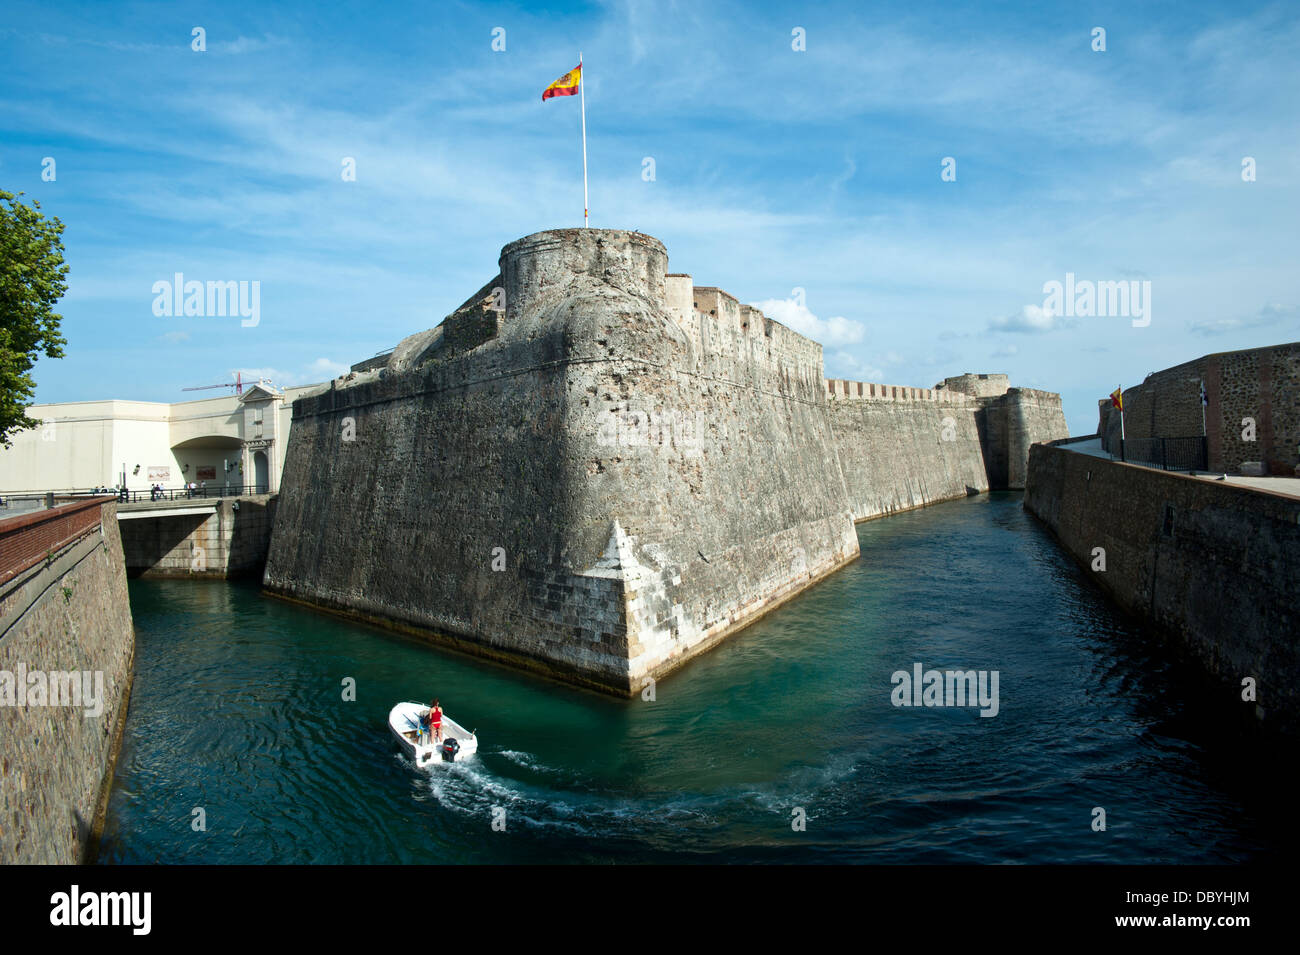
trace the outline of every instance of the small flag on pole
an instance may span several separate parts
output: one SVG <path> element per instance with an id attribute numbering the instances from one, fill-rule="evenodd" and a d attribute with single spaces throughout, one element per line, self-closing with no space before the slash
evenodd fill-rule
<path id="1" fill-rule="evenodd" d="M 1123 405 L 1122 386 L 1118 386 L 1109 396 L 1113 407 L 1118 409 L 1120 413 L 1121 436 L 1120 449 L 1120 460 L 1126 460 L 1125 446 L 1126 440 Z"/>
<path id="2" fill-rule="evenodd" d="M 543 101 L 555 96 L 565 96 L 578 95 L 580 87 L 582 68 L 580 64 L 549 85 L 542 94 Z"/>

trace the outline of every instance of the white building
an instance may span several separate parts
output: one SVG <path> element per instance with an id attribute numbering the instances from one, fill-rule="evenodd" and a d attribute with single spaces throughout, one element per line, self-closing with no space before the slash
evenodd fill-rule
<path id="1" fill-rule="evenodd" d="M 128 489 L 146 491 L 155 484 L 177 488 L 189 482 L 206 483 L 209 489 L 242 484 L 259 493 L 277 492 L 288 441 L 293 399 L 329 385 L 311 385 L 279 390 L 265 382 L 246 386 L 242 394 L 175 403 L 111 400 L 32 405 L 26 414 L 42 422 L 38 428 L 11 434 L 11 448 L 0 448 L 0 494 L 81 491 L 101 486 L 118 487 L 124 478 Z"/>

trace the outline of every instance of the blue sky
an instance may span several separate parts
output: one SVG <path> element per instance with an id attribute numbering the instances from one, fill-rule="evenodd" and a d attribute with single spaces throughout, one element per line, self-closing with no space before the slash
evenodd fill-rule
<path id="1" fill-rule="evenodd" d="M 828 375 L 924 387 L 963 371 L 1008 372 L 1015 384 L 1061 391 L 1072 433 L 1095 430 L 1096 399 L 1151 372 L 1203 354 L 1300 339 L 1300 81 L 1300 13 L 1286 4 L 792 4 L 629 3 L 501 4 L 8 4 L 0 36 L 0 188 L 23 191 L 65 222 L 70 291 L 61 304 L 68 357 L 37 363 L 38 402 L 114 397 L 179 401 L 182 387 L 228 381 L 236 369 L 289 385 L 322 380 L 438 321 L 495 274 L 500 247 L 525 233 L 582 223 L 581 158 L 577 99 L 540 100 L 541 90 L 585 55 L 592 225 L 649 232 L 667 244 L 671 269 L 723 288 L 824 342 Z M 1127 317 L 1044 317 L 1043 285 L 1069 273 L 1092 281 L 1151 281 L 1151 325 L 1138 328 Z M 152 284 L 179 271 L 188 279 L 261 282 L 260 319 L 154 316 Z M 943 157 L 956 159 L 956 181 L 941 181 Z M 343 157 L 356 159 L 356 182 L 342 180 Z M 193 27 L 206 30 L 206 52 L 191 49 Z M 1093 27 L 1106 29 L 1106 52 L 1093 51 Z M 1255 159 L 1256 181 L 1242 181 L 1242 158 Z M 43 158 L 55 159 L 56 180 L 42 181 Z M 505 28 L 505 51 L 491 49 L 495 27 Z M 794 28 L 805 30 L 806 50 L 791 49 Z M 655 180 L 642 179 L 644 158 L 654 158 Z"/>

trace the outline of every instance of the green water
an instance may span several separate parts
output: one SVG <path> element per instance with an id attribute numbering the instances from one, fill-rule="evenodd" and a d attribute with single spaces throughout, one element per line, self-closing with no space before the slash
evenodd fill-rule
<path id="1" fill-rule="evenodd" d="M 607 699 L 265 597 L 253 585 L 133 580 L 131 596 L 138 637 L 135 688 L 97 861 L 241 863 L 764 861 L 897 862 L 1234 862 L 1282 855 L 1298 841 L 1288 808 L 1257 783 L 1260 761 L 1279 758 L 1265 744 L 1240 743 L 1231 709 L 1193 668 L 1167 662 L 1152 636 L 1114 612 L 1011 494 L 994 493 L 858 526 L 863 558 L 661 682 L 653 702 Z M 385 725 L 394 702 L 436 696 L 454 719 L 479 731 L 480 754 L 465 762 L 419 770 L 400 754 Z M 893 707 L 890 675 L 917 662 L 929 667 L 999 671 L 1000 712 L 982 719 L 975 709 Z M 1090 827 L 1097 805 L 1107 810 L 1107 832 Z M 343 700 L 347 678 L 355 680 L 356 701 Z M 203 809 L 206 831 L 195 831 L 196 807 Z"/>

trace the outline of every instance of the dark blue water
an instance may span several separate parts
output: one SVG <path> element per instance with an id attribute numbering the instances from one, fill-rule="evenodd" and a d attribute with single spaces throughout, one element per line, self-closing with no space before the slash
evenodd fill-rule
<path id="1" fill-rule="evenodd" d="M 807 861 L 893 863 L 1097 863 L 1230 862 L 1281 857 L 1298 845 L 1296 826 L 1269 770 L 1293 758 L 1241 735 L 1223 691 L 1162 651 L 1152 635 L 1115 613 L 1012 495 L 994 493 L 858 526 L 863 558 L 659 684 L 654 702 L 605 699 L 262 596 L 254 585 L 137 581 L 130 585 L 138 637 L 135 687 L 98 858 L 100 862 L 482 862 Z M 480 754 L 468 762 L 419 771 L 399 754 L 385 724 L 392 703 L 436 695 L 452 718 L 479 729 Z M 920 662 L 928 668 L 999 671 L 1000 712 L 982 719 L 975 708 L 902 708 L 891 705 L 891 674 Z M 1106 810 L 1107 831 L 1092 831 L 1094 806 Z M 342 700 L 345 677 L 356 680 L 356 702 Z M 194 831 L 195 808 L 205 813 L 206 831 Z M 796 809 L 807 819 L 804 832 L 791 828 Z"/>

